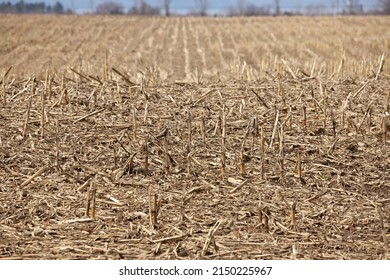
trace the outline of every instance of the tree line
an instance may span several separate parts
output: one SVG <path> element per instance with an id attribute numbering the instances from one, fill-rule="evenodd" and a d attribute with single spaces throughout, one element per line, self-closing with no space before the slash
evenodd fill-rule
<path id="1" fill-rule="evenodd" d="M 65 10 L 64 7 L 61 2 L 57 1 L 54 5 L 48 5 L 44 2 L 32 3 L 25 2 L 24 0 L 21 0 L 13 4 L 9 1 L 5 2 L 7 1 L 0 2 L 0 12 L 3 13 L 49 13 L 58 14 L 69 13 L 72 11 L 68 10 Z"/>
<path id="2" fill-rule="evenodd" d="M 376 10 L 372 11 L 364 11 L 363 8 L 359 0 L 332 0 L 331 8 L 321 4 L 312 4 L 293 11 L 283 12 L 281 10 L 281 0 L 273 0 L 273 5 L 257 5 L 252 2 L 256 1 L 237 0 L 235 5 L 227 7 L 223 14 L 227 16 L 264 16 L 287 15 L 310 15 L 343 14 L 363 14 L 367 13 L 376 14 L 390 14 L 390 0 L 377 0 Z M 172 15 L 171 8 L 172 0 L 160 0 L 160 6 L 153 6 L 144 0 L 133 0 L 133 6 L 128 10 L 127 14 L 140 15 L 163 15 L 168 16 Z M 112 1 L 107 1 L 97 6 L 96 13 L 103 14 L 126 14 L 125 8 L 121 3 L 111 0 Z M 208 13 L 209 7 L 209 0 L 193 0 L 195 8 L 187 13 L 187 15 L 196 16 L 202 16 L 213 15 Z"/>
<path id="3" fill-rule="evenodd" d="M 272 5 L 255 5 L 252 1 L 242 0 L 237 0 L 236 5 L 231 6 L 226 9 L 224 14 L 227 16 L 252 16 L 289 15 L 322 15 L 329 14 L 329 8 L 322 4 L 314 4 L 294 10 L 295 11 L 281 12 L 281 0 L 274 0 Z M 91 12 L 98 14 L 113 14 L 122 15 L 126 14 L 133 15 L 161 15 L 172 16 L 171 6 L 172 0 L 160 0 L 160 5 L 154 6 L 150 4 L 145 0 L 133 0 L 133 4 L 131 8 L 126 11 L 124 5 L 117 1 L 113 0 L 109 0 L 97 5 L 96 9 L 91 6 Z M 44 2 L 30 3 L 21 0 L 13 4 L 9 1 L 0 2 L 0 13 L 50 13 L 57 14 L 70 13 L 75 12 L 70 9 L 65 10 L 63 5 L 59 0 L 53 5 L 48 5 Z M 332 0 L 331 8 L 333 14 L 362 14 L 367 13 L 363 8 L 359 0 Z M 195 5 L 194 9 L 188 13 L 188 15 L 201 16 L 211 15 L 208 13 L 209 5 L 209 0 L 193 0 Z M 376 14 L 390 14 L 390 0 L 377 0 L 377 9 L 369 12 Z"/>

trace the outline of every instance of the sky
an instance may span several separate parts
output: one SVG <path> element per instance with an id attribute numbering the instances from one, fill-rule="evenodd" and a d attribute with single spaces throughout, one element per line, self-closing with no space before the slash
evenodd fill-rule
<path id="1" fill-rule="evenodd" d="M 329 9 L 333 9 L 330 7 L 335 7 L 334 3 L 339 2 L 339 9 L 342 10 L 344 3 L 349 0 L 280 0 L 281 10 L 295 10 L 309 5 L 320 4 L 324 4 Z M 73 7 L 79 12 L 86 12 L 91 11 L 91 6 L 95 9 L 97 5 L 107 0 L 58 0 L 58 1 L 62 3 L 66 9 L 72 9 Z M 171 10 L 174 11 L 184 13 L 195 9 L 195 0 L 171 0 Z M 208 0 L 208 5 L 210 13 L 226 10 L 227 7 L 236 5 L 237 0 Z M 263 6 L 274 7 L 274 0 L 244 0 L 248 3 Z M 374 8 L 378 0 L 360 0 L 360 4 L 362 4 L 364 10 L 370 10 Z M 114 0 L 115 2 L 122 3 L 126 10 L 134 4 L 134 0 Z M 26 2 L 45 2 L 48 4 L 54 4 L 57 0 L 23 0 Z M 143 0 L 154 6 L 161 6 L 162 0 Z M 14 1 L 6 0 L 14 3 L 20 0 L 12 0 Z"/>

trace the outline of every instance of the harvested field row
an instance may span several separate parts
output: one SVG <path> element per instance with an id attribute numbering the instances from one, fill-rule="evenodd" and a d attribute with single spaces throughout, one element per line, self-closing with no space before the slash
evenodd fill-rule
<path id="1" fill-rule="evenodd" d="M 225 80 L 236 79 L 256 80 L 282 67 L 281 59 L 287 61 L 292 69 L 305 72 L 309 75 L 335 77 L 370 75 L 379 62 L 383 53 L 388 61 L 390 45 L 390 34 L 387 17 L 331 17 L 311 18 L 307 17 L 257 18 L 169 18 L 155 17 L 53 16 L 27 16 L 3 15 L 0 18 L 0 30 L 2 37 L 0 64 L 1 69 L 14 65 L 14 73 L 26 77 L 34 74 L 43 77 L 47 68 L 60 75 L 70 67 L 102 78 L 106 55 L 108 55 L 109 64 L 128 72 L 129 76 L 135 79 L 138 73 L 153 65 L 160 69 L 159 78 L 166 81 L 183 80 L 196 82 L 201 75 L 208 80 L 217 78 Z M 387 63 L 383 70 L 385 74 L 390 75 L 390 69 Z"/>
<path id="2" fill-rule="evenodd" d="M 361 93 L 348 102 L 343 126 L 341 110 L 329 110 L 324 124 L 325 108 L 339 108 L 350 92 L 357 93 L 361 82 L 324 83 L 322 94 L 316 80 L 300 83 L 286 79 L 251 84 L 247 83 L 215 85 L 175 85 L 144 88 L 107 80 L 104 84 L 54 80 L 50 94 L 46 92 L 44 82 L 37 82 L 33 93 L 32 82 L 20 82 L 8 87 L 7 102 L 2 104 L 1 117 L 1 229 L 3 258 L 268 258 L 303 258 L 308 259 L 339 258 L 388 258 L 386 246 L 389 224 L 382 218 L 389 215 L 388 171 L 389 163 L 388 144 L 382 129 L 383 114 L 388 98 L 384 82 L 371 81 Z M 96 221 L 77 220 L 85 218 L 86 193 L 90 186 L 96 188 Z M 159 212 L 156 225 L 150 226 L 149 204 L 158 194 Z M 219 224 L 209 249 L 204 248 L 210 229 Z M 223 114 L 226 119 L 226 142 L 224 149 L 221 144 Z M 291 206 L 296 203 L 296 223 L 290 227 Z M 221 174 L 221 153 L 226 156 L 225 173 Z M 297 172 L 298 157 L 301 163 L 300 178 Z M 157 136 L 168 129 L 166 138 Z M 306 107 L 306 126 L 302 111 Z M 278 92 L 280 87 L 286 92 L 283 96 Z M 146 144 L 148 161 L 146 166 Z M 263 213 L 261 223 L 259 213 Z"/>
<path id="3" fill-rule="evenodd" d="M 359 56 L 347 61 L 334 74 L 331 66 L 334 53 L 324 50 L 329 57 L 318 56 L 316 67 L 305 76 L 305 63 L 313 63 L 303 57 L 280 59 L 233 65 L 225 57 L 231 47 L 234 59 L 240 54 L 255 57 L 246 43 L 254 39 L 254 49 L 288 45 L 290 39 L 280 40 L 286 34 L 273 26 L 273 34 L 281 42 L 266 46 L 256 35 L 256 26 L 289 24 L 299 26 L 298 21 L 318 22 L 318 26 L 333 27 L 329 18 L 230 19 L 92 17 L 26 17 L 26 23 L 49 24 L 64 34 L 80 28 L 102 30 L 87 36 L 98 36 L 102 44 L 82 53 L 83 63 L 76 65 L 75 54 L 85 46 L 62 54 L 48 49 L 43 56 L 24 46 L 28 60 L 15 59 L 15 50 L 7 50 L 9 60 L 0 62 L 3 76 L 0 80 L 0 239 L 0 259 L 389 259 L 388 240 L 390 236 L 389 157 L 389 121 L 390 83 L 386 49 L 372 49 L 376 38 L 368 38 L 361 52 L 371 58 L 357 68 L 353 66 Z M 386 18 L 336 18 L 356 32 L 366 32 Z M 126 48 L 140 48 L 139 60 L 108 40 L 105 36 L 140 44 L 127 43 Z M 30 32 L 13 37 L 11 32 L 4 32 L 7 42 L 28 40 Z M 113 26 L 127 26 L 129 22 L 145 27 L 141 33 L 129 28 L 114 32 Z M 63 63 L 47 67 L 45 57 L 64 59 Z M 17 24 L 17 17 L 1 16 L 0 21 Z M 302 29 L 292 28 L 300 40 L 308 40 Z M 88 34 L 87 30 L 68 37 L 76 41 Z M 174 44 L 165 39 L 164 30 L 171 30 Z M 41 37 L 48 30 L 36 29 L 36 36 Z M 232 37 L 226 30 L 228 26 L 236 28 Z M 109 44 L 110 50 L 106 64 L 104 51 Z M 353 23 L 360 20 L 363 24 L 360 30 Z M 160 59 L 164 65 L 149 66 Z M 144 60 L 145 53 L 153 57 L 150 61 Z M 325 63 L 321 71 L 320 60 Z"/>

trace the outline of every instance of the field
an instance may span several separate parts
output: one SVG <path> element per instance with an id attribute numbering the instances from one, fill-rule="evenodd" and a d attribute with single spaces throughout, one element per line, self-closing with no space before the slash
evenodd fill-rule
<path id="1" fill-rule="evenodd" d="M 28 16 L 0 15 L 0 259 L 390 259 L 388 240 L 390 236 L 390 159 L 389 144 L 390 68 L 389 64 L 390 32 L 388 17 L 293 17 L 237 18 L 63 16 Z"/>

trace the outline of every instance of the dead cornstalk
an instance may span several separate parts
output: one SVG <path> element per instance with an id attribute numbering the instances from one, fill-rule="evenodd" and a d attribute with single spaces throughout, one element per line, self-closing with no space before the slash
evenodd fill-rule
<path id="1" fill-rule="evenodd" d="M 4 73 L 2 81 L 1 81 L 3 93 L 4 103 L 6 103 L 6 78 L 11 70 L 12 68 L 12 66 L 10 66 L 7 71 L 4 72 L 6 73 Z"/>
<path id="2" fill-rule="evenodd" d="M 41 137 L 44 138 L 45 138 L 45 92 L 43 91 L 41 91 Z M 34 76 L 33 82 L 35 85 L 35 78 Z"/>
<path id="3" fill-rule="evenodd" d="M 159 207 L 158 198 L 158 194 L 154 194 L 154 201 L 152 215 L 153 213 L 153 225 L 157 225 L 158 223 L 158 217 Z"/>
<path id="4" fill-rule="evenodd" d="M 257 208 L 258 220 L 259 224 L 262 225 L 263 223 L 263 218 L 262 205 L 260 201 Z"/>
<path id="5" fill-rule="evenodd" d="M 335 117 L 334 118 L 334 113 L 333 108 L 330 113 L 332 124 L 333 137 L 336 138 L 336 129 L 337 123 Z"/>
<path id="6" fill-rule="evenodd" d="M 137 137 L 137 120 L 136 116 L 137 112 L 135 107 L 133 110 L 133 114 L 132 118 L 133 122 L 133 136 L 135 140 Z"/>
<path id="7" fill-rule="evenodd" d="M 269 148 L 272 148 L 274 140 L 278 133 L 278 129 L 279 113 L 279 109 L 278 111 L 275 107 L 276 114 L 275 112 L 275 120 L 273 128 L 273 132 L 271 138 L 270 145 L 269 143 Z"/>
<path id="8" fill-rule="evenodd" d="M 152 188 L 150 184 L 148 190 L 149 206 L 149 219 L 150 225 L 153 229 L 153 218 L 152 211 L 153 213 L 152 200 Z"/>
<path id="9" fill-rule="evenodd" d="M 91 181 L 89 189 L 88 187 L 87 190 L 85 201 L 86 202 L 85 209 L 85 216 L 89 217 L 90 211 L 90 203 L 91 203 L 90 199 L 90 195 L 91 189 L 93 185 L 93 181 L 92 183 Z"/>
<path id="10" fill-rule="evenodd" d="M 149 109 L 149 101 L 146 101 L 144 111 L 144 117 L 143 122 L 145 125 L 147 120 Z"/>
<path id="11" fill-rule="evenodd" d="M 164 151 L 165 167 L 165 173 L 168 174 L 170 173 L 170 159 L 168 147 L 168 141 L 167 136 L 168 138 L 168 132 L 164 137 Z"/>
<path id="12" fill-rule="evenodd" d="M 223 105 L 222 114 L 222 132 L 221 149 L 222 147 L 221 156 L 221 174 L 224 175 L 226 171 L 226 120 L 225 105 Z"/>
<path id="13" fill-rule="evenodd" d="M 380 61 L 376 75 L 375 80 L 378 80 L 379 78 L 380 73 L 382 72 L 385 61 L 385 57 L 386 53 L 385 51 L 384 53 L 382 53 L 380 60 Z"/>
<path id="14" fill-rule="evenodd" d="M 221 153 L 221 175 L 224 175 L 226 171 L 226 154 L 224 148 Z"/>
<path id="15" fill-rule="evenodd" d="M 379 218 L 380 225 L 381 229 L 382 241 L 383 241 L 386 248 L 388 248 L 388 241 L 386 233 L 386 228 L 384 222 L 383 214 L 381 208 L 377 205 L 375 205 L 376 210 L 378 214 Z"/>
<path id="16" fill-rule="evenodd" d="M 108 50 L 106 50 L 105 55 L 105 61 L 104 76 L 106 81 L 108 81 L 109 77 L 108 76 L 108 71 L 109 73 L 108 68 Z"/>
<path id="17" fill-rule="evenodd" d="M 37 177 L 44 173 L 47 169 L 48 171 L 48 167 L 45 166 L 41 168 L 36 172 L 25 180 L 20 186 L 20 187 L 24 187 L 28 185 L 30 183 Z"/>
<path id="18" fill-rule="evenodd" d="M 35 77 L 33 77 L 31 81 L 32 83 L 32 96 L 34 96 L 36 91 L 35 83 L 36 83 Z"/>
<path id="19" fill-rule="evenodd" d="M 388 142 L 387 141 L 387 139 L 388 125 L 386 116 L 383 116 L 382 118 L 382 122 L 381 127 L 383 138 L 384 143 Z"/>
<path id="20" fill-rule="evenodd" d="M 59 134 L 59 124 L 58 117 L 56 117 L 55 124 L 56 122 L 56 127 L 55 131 L 56 135 L 55 139 L 56 145 L 56 156 L 55 163 L 56 167 L 59 167 L 59 155 L 60 151 Z"/>
<path id="21" fill-rule="evenodd" d="M 187 110 L 186 116 L 187 118 L 188 133 L 187 142 L 187 174 L 190 175 L 192 171 L 191 164 L 191 157 L 192 139 L 192 119 L 190 110 Z"/>
<path id="22" fill-rule="evenodd" d="M 245 168 L 244 155 L 244 151 L 243 146 L 240 151 L 240 156 L 239 158 L 240 162 L 239 167 L 240 165 L 240 175 L 243 176 L 245 175 Z"/>
<path id="23" fill-rule="evenodd" d="M 96 211 L 96 189 L 95 187 L 92 191 L 91 198 L 91 214 L 90 218 L 93 220 L 95 219 Z"/>
<path id="24" fill-rule="evenodd" d="M 279 95 L 282 99 L 283 107 L 286 108 L 287 106 L 286 104 L 285 91 L 281 83 L 279 83 L 278 90 Z"/>
<path id="25" fill-rule="evenodd" d="M 224 150 L 226 147 L 226 120 L 225 105 L 223 105 L 222 114 L 222 146 Z"/>
<path id="26" fill-rule="evenodd" d="M 294 201 L 291 206 L 290 213 L 290 226 L 292 227 L 296 227 L 296 207 L 297 203 Z"/>
<path id="27" fill-rule="evenodd" d="M 265 155 L 265 140 L 264 129 L 262 125 L 260 133 L 260 146 L 261 148 L 260 155 L 263 159 Z"/>
<path id="28" fill-rule="evenodd" d="M 260 166 L 261 179 L 264 179 L 264 170 L 265 152 L 265 142 L 264 129 L 262 125 L 260 135 L 260 144 L 261 150 L 260 155 L 261 159 Z"/>
<path id="29" fill-rule="evenodd" d="M 52 95 L 52 76 L 51 78 L 49 74 L 48 86 L 47 93 L 48 99 L 50 99 Z"/>
<path id="30" fill-rule="evenodd" d="M 258 136 L 259 133 L 258 128 L 258 120 L 257 116 L 255 116 L 252 121 L 252 136 L 251 149 L 251 153 L 253 153 L 255 141 Z"/>
<path id="31" fill-rule="evenodd" d="M 146 173 L 148 172 L 149 164 L 149 154 L 148 139 L 145 141 L 144 148 L 145 157 L 144 160 L 144 172 Z"/>
<path id="32" fill-rule="evenodd" d="M 268 206 L 265 206 L 262 211 L 262 213 L 265 215 L 261 215 L 264 217 L 262 217 L 264 221 L 264 226 L 266 230 L 269 230 L 269 224 L 270 214 L 271 214 L 269 209 Z"/>
<path id="33" fill-rule="evenodd" d="M 48 70 L 47 68 L 45 74 L 45 78 L 44 93 L 45 97 L 49 96 L 48 95 L 48 83 L 49 77 Z"/>
<path id="34" fill-rule="evenodd" d="M 87 216 L 91 218 L 93 220 L 95 219 L 96 211 L 96 189 L 95 185 L 93 181 L 90 182 L 90 186 L 91 187 L 87 188 L 86 201 L 86 207 L 85 216 Z"/>
<path id="35" fill-rule="evenodd" d="M 327 91 L 325 87 L 324 92 L 325 96 L 324 100 L 323 117 L 323 128 L 325 134 L 326 128 L 327 116 L 328 100 Z"/>
<path id="36" fill-rule="evenodd" d="M 192 152 L 188 153 L 187 158 L 187 174 L 190 175 L 192 174 L 192 157 L 191 153 Z"/>
<path id="37" fill-rule="evenodd" d="M 317 115 L 318 112 L 316 99 L 315 101 L 315 95 L 313 87 L 313 85 L 310 86 L 312 101 L 314 110 Z"/>
<path id="38" fill-rule="evenodd" d="M 205 256 L 210 245 L 213 242 L 215 234 L 218 229 L 222 224 L 223 222 L 222 220 L 218 220 L 215 224 L 209 231 L 207 236 L 202 250 L 201 255 L 203 257 Z"/>
<path id="39" fill-rule="evenodd" d="M 32 101 L 32 97 L 30 97 L 28 101 L 27 109 L 26 113 L 25 120 L 23 128 L 23 138 L 25 139 L 27 135 L 29 119 L 30 118 L 30 114 Z"/>
<path id="40" fill-rule="evenodd" d="M 151 188 L 149 188 L 149 206 L 150 220 L 151 226 L 153 229 L 157 228 L 158 224 L 158 216 L 160 209 L 161 203 L 158 198 L 158 194 L 151 195 Z"/>
<path id="41" fill-rule="evenodd" d="M 206 144 L 206 128 L 205 119 L 203 115 L 201 118 L 201 131 L 203 144 Z"/>
<path id="42" fill-rule="evenodd" d="M 280 172 L 280 176 L 283 180 L 285 176 L 284 159 L 285 161 L 284 146 L 284 130 L 283 126 L 281 126 L 280 131 L 279 152 L 279 158 Z"/>
<path id="43" fill-rule="evenodd" d="M 192 141 L 192 125 L 191 112 L 188 110 L 186 114 L 187 119 L 188 135 L 187 141 L 188 139 L 187 146 L 187 152 L 189 153 L 191 151 Z"/>
<path id="44" fill-rule="evenodd" d="M 6 73 L 4 73 L 2 83 L 3 99 L 3 100 L 5 104 L 7 100 L 6 87 Z"/>
<path id="45" fill-rule="evenodd" d="M 300 151 L 298 151 L 296 166 L 295 170 L 296 172 L 296 176 L 299 178 L 303 177 L 302 176 L 302 170 L 301 155 Z"/>

